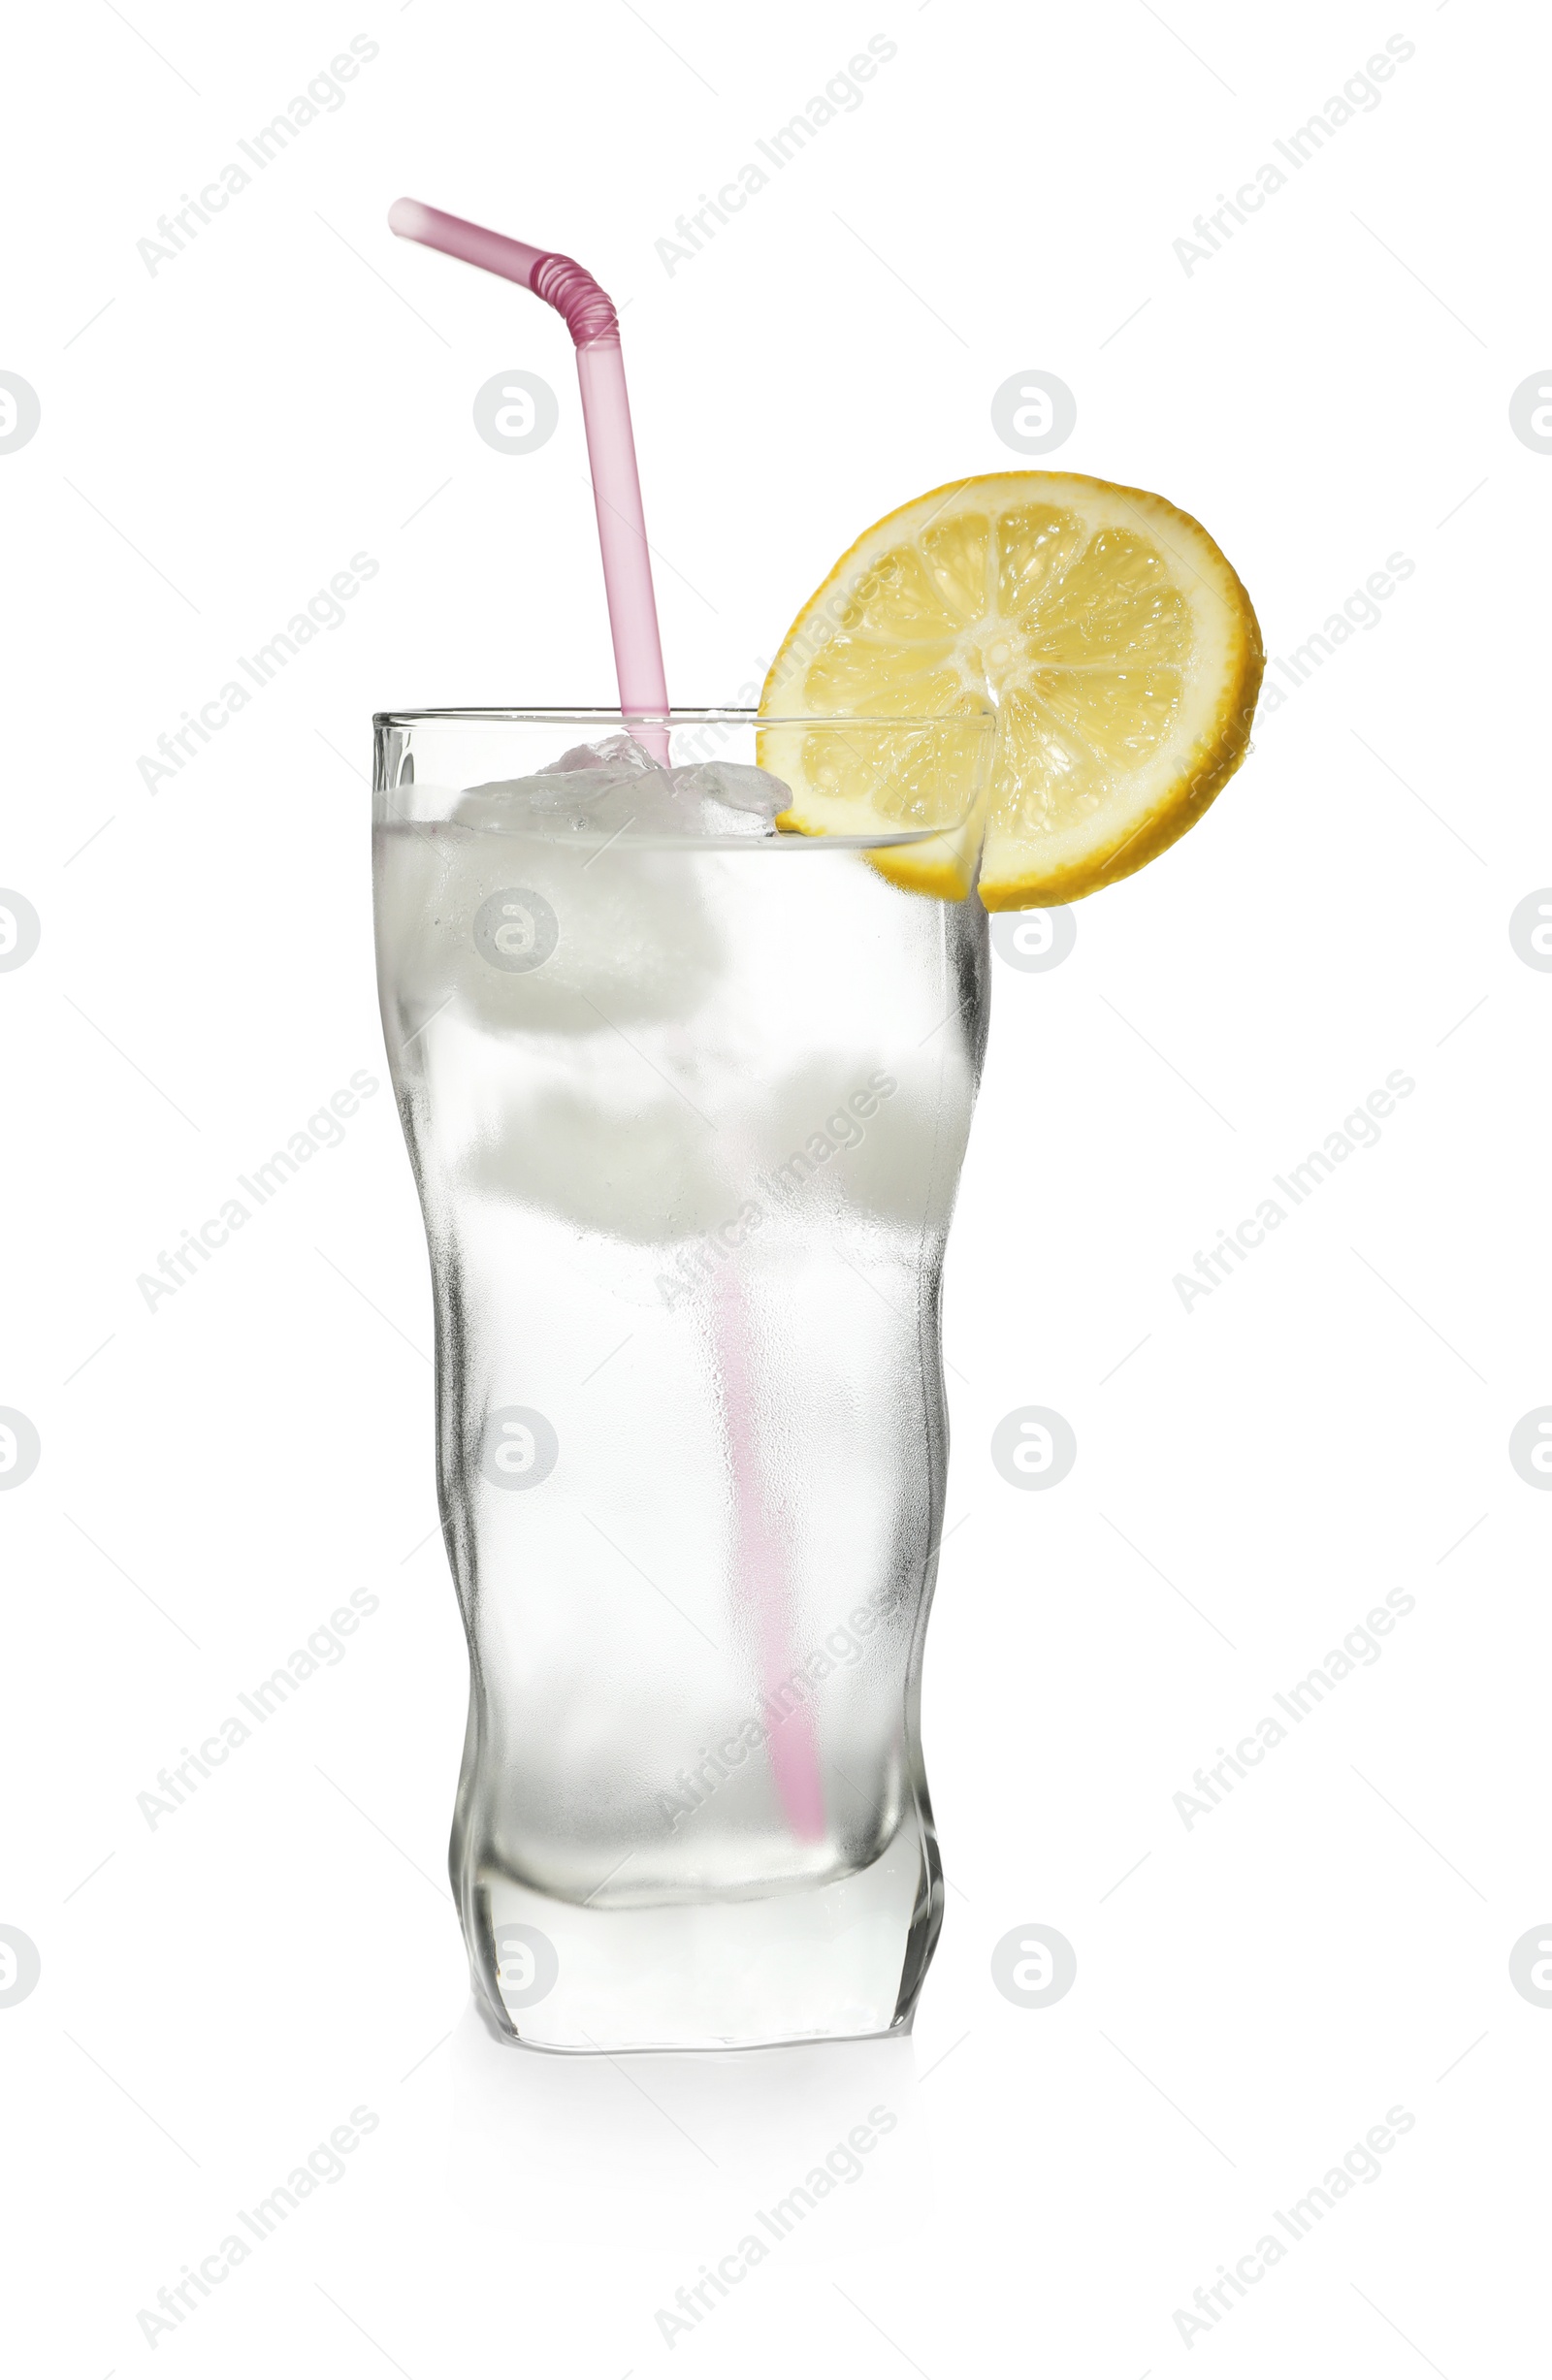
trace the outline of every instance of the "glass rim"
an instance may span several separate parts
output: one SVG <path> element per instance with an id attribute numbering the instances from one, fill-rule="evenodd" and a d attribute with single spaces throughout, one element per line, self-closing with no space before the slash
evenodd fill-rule
<path id="1" fill-rule="evenodd" d="M 374 712 L 373 726 L 379 728 L 411 728 L 421 725 L 596 725 L 602 724 L 666 726 L 725 724 L 761 728 L 841 728 L 922 729 L 996 725 L 997 709 L 989 700 L 978 699 L 971 710 L 933 714 L 765 714 L 748 707 L 671 707 L 665 711 L 632 710 L 604 706 L 464 708 L 458 707 Z"/>

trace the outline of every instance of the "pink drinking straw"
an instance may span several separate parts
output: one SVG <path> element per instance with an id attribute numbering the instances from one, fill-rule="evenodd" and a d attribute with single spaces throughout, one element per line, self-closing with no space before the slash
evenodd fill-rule
<path id="1" fill-rule="evenodd" d="M 391 231 L 529 288 L 560 312 L 574 340 L 621 708 L 624 713 L 665 714 L 669 708 L 617 315 L 612 302 L 589 273 L 568 257 L 534 247 L 403 197 L 388 211 Z M 666 731 L 643 740 L 666 762 Z"/>
<path id="2" fill-rule="evenodd" d="M 622 713 L 647 715 L 638 738 L 664 766 L 668 762 L 667 693 L 617 316 L 612 301 L 585 269 L 566 256 L 538 249 L 404 197 L 388 210 L 391 231 L 526 287 L 560 311 L 574 339 Z M 746 1303 L 730 1274 L 717 1296 L 715 1335 L 728 1430 L 735 1539 L 740 1573 L 752 1591 L 760 1621 L 760 1663 L 767 1707 L 796 1664 L 781 1541 L 766 1513 Z M 817 1841 L 824 1832 L 824 1802 L 814 1721 L 805 1702 L 774 1724 L 768 1739 L 774 1781 L 788 1822 L 799 1840 Z"/>

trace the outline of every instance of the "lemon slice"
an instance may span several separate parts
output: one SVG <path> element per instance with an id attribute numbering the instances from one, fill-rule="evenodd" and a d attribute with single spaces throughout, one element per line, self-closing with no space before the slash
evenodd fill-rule
<path id="1" fill-rule="evenodd" d="M 759 756 L 793 788 L 782 826 L 812 834 L 938 830 L 870 855 L 883 873 L 910 888 L 959 899 L 975 878 L 985 906 L 997 911 L 1070 902 L 1139 869 L 1192 825 L 1244 758 L 1264 662 L 1260 632 L 1245 588 L 1198 522 L 1153 494 L 1087 477 L 1032 471 L 983 475 L 939 488 L 882 519 L 850 549 L 798 615 L 767 675 L 760 710 L 775 720 L 849 715 L 905 721 L 998 708 L 998 732 L 990 787 L 975 799 L 960 775 L 922 766 L 922 732 L 891 730 L 889 764 L 852 773 L 811 768 L 798 730 L 766 730 Z"/>

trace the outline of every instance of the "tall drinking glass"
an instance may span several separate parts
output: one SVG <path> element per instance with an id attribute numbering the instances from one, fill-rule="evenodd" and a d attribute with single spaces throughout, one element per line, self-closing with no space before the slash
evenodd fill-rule
<path id="1" fill-rule="evenodd" d="M 986 919 L 978 900 L 938 900 L 895 883 L 985 797 L 995 719 L 977 709 L 945 720 L 766 722 L 736 712 L 671 713 L 651 742 L 672 766 L 578 800 L 584 753 L 643 724 L 613 712 L 386 714 L 375 721 L 374 875 L 378 981 L 388 1057 L 427 1229 L 435 1291 L 438 1503 L 469 1645 L 471 1697 L 449 1861 L 478 2004 L 501 2036 L 560 2051 L 743 2045 L 876 2034 L 908 2025 L 941 1921 L 942 1883 L 918 1731 L 922 1644 L 943 1520 L 948 1449 L 939 1320 L 942 1259 L 986 1033 Z M 872 798 L 891 831 L 804 837 L 740 808 L 754 763 Z"/>

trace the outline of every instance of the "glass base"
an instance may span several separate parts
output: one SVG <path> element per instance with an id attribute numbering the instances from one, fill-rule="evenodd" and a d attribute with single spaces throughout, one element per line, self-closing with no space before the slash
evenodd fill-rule
<path id="1" fill-rule="evenodd" d="M 476 2002 L 491 2030 L 504 2040 L 551 2051 L 580 2053 L 760 2047 L 907 2032 L 942 1918 L 942 1886 L 927 1837 L 912 1821 L 871 1866 L 827 1883 L 759 1897 L 600 1910 L 561 1901 L 503 1877 L 487 1874 L 478 1887 L 475 1932 L 483 1937 L 471 1964 Z"/>

